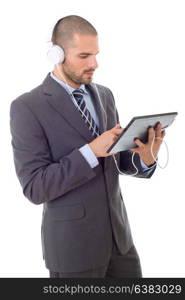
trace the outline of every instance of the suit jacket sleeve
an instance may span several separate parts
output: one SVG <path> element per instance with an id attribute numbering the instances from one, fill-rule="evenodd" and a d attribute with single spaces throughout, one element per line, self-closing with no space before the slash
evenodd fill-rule
<path id="1" fill-rule="evenodd" d="M 18 99 L 12 102 L 10 110 L 10 126 L 12 137 L 12 142 L 15 167 L 18 178 L 22 186 L 24 195 L 33 203 L 38 204 L 55 199 L 72 190 L 84 184 L 96 176 L 96 172 L 91 167 L 78 149 L 75 149 L 67 155 L 56 161 L 52 161 L 51 153 L 45 132 L 37 119 L 25 102 L 21 101 L 21 99 Z"/>
<path id="2" fill-rule="evenodd" d="M 119 158 L 118 160 L 119 162 L 119 170 L 126 174 L 131 175 L 137 172 L 136 171 L 136 170 L 132 163 L 132 156 L 133 152 L 129 151 L 123 151 L 118 154 Z M 135 153 L 134 160 L 134 162 L 138 169 L 138 172 L 136 176 L 135 174 L 135 177 L 144 178 L 150 178 L 153 174 L 156 168 L 156 165 L 150 169 L 143 169 L 140 162 L 140 158 L 138 153 Z M 114 104 L 117 122 L 118 125 L 119 123 L 120 125 L 118 112 L 116 108 L 114 97 L 111 91 L 109 90 L 111 94 L 112 99 Z"/>

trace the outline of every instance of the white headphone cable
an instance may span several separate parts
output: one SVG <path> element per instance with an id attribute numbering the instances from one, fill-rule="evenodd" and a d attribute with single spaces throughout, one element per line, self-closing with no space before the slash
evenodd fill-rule
<path id="1" fill-rule="evenodd" d="M 164 169 L 167 167 L 169 160 L 169 150 L 167 144 L 162 138 L 158 137 L 155 137 L 154 135 L 154 137 L 151 144 L 151 154 L 154 160 L 159 168 Z M 165 165 L 163 166 L 160 165 L 157 159 L 158 158 L 154 156 L 153 150 L 153 146 L 155 139 L 159 139 L 163 141 L 166 148 L 167 155 L 167 159 Z M 136 152 L 133 152 L 132 157 L 132 163 L 134 167 L 136 170 L 137 171 L 133 174 L 127 174 L 123 172 L 119 169 L 117 161 L 114 154 L 113 153 L 113 158 L 117 169 L 120 174 L 123 175 L 132 176 L 136 176 L 138 173 L 138 169 L 134 162 L 134 157 Z M 152 168 L 154 167 L 153 166 L 149 167 L 148 167 L 147 171 L 148 170 Z"/>
<path id="2" fill-rule="evenodd" d="M 154 160 L 161 169 L 167 168 L 166 167 L 169 161 L 169 152 L 168 147 L 165 141 L 159 137 L 154 137 L 152 141 L 151 148 L 151 154 Z M 154 140 L 157 139 L 161 139 L 165 144 L 167 152 L 167 161 L 164 167 L 163 167 L 159 164 L 157 160 L 154 156 L 152 148 L 153 148 Z M 73 94 L 71 94 L 68 84 L 66 80 L 63 76 L 61 76 L 61 72 L 59 68 L 58 64 L 56 64 L 57 69 L 64 82 L 68 91 L 68 92 L 72 97 L 73 102 L 78 108 L 89 124 L 91 127 L 91 124 L 88 119 L 86 115 L 84 113 L 80 108 Z M 119 169 L 118 164 L 114 153 L 112 156 L 113 158 L 117 169 L 118 171 L 121 175 L 132 176 L 136 176 L 138 173 L 139 172 L 137 167 L 134 162 L 135 151 L 132 154 L 132 164 L 136 170 L 137 171 L 133 174 L 127 174 L 123 172 Z M 94 84 L 95 88 L 99 99 L 99 101 L 104 112 L 107 121 L 107 116 L 101 100 L 101 98 L 97 87 L 95 83 Z M 95 131 L 97 138 L 100 134 L 99 133 Z M 148 170 L 153 167 L 153 166 L 149 168 L 148 169 Z"/>
<path id="3" fill-rule="evenodd" d="M 161 169 L 163 169 L 167 167 L 169 160 L 169 150 L 167 144 L 162 138 L 153 136 L 154 137 L 151 144 L 151 153 L 152 157 L 157 164 Z M 160 165 L 157 160 L 153 153 L 153 146 L 155 139 L 161 139 L 163 141 L 166 148 L 167 156 L 167 160 L 165 165 L 163 166 Z M 138 173 L 139 172 L 137 167 L 134 162 L 135 151 L 134 153 L 133 151 L 132 156 L 132 164 L 134 167 L 136 171 L 134 174 L 128 174 L 124 173 L 119 169 L 118 164 L 114 153 L 112 156 L 113 158 L 117 169 L 120 174 L 123 175 L 132 176 L 136 176 Z M 94 82 L 94 85 L 98 95 L 99 101 L 103 110 L 107 121 L 107 115 L 103 106 L 99 92 L 96 84 Z M 154 167 L 152 166 L 153 167 L 148 167 L 148 170 Z"/>
<path id="4" fill-rule="evenodd" d="M 118 164 L 114 153 L 112 156 L 113 158 L 117 169 L 119 173 L 119 174 L 123 175 L 132 176 L 136 176 L 138 173 L 139 172 L 137 167 L 134 162 L 135 151 L 134 153 L 133 151 L 132 156 L 132 164 L 136 170 L 137 171 L 133 174 L 127 174 L 123 172 L 119 169 Z"/>
<path id="5" fill-rule="evenodd" d="M 159 168 L 164 169 L 166 168 L 169 162 L 169 150 L 167 144 L 162 138 L 158 137 L 154 137 L 153 141 L 152 139 L 151 150 L 151 154 L 154 160 L 157 164 Z M 154 141 L 155 139 L 159 139 L 162 140 L 162 141 L 164 144 L 166 148 L 167 157 L 165 165 L 163 166 L 160 165 L 153 153 L 153 147 Z"/>

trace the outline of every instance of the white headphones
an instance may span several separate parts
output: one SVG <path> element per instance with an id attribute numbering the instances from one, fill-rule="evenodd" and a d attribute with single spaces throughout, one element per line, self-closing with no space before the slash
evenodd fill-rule
<path id="1" fill-rule="evenodd" d="M 50 62 L 55 65 L 59 63 L 63 63 L 63 62 L 65 58 L 64 49 L 59 46 L 54 44 L 48 51 L 47 54 L 47 56 Z"/>

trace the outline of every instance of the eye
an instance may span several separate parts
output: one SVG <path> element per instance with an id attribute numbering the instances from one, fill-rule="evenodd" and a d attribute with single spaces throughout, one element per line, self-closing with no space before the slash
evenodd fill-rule
<path id="1" fill-rule="evenodd" d="M 87 58 L 89 56 L 87 55 L 80 55 L 80 58 L 83 59 Z"/>

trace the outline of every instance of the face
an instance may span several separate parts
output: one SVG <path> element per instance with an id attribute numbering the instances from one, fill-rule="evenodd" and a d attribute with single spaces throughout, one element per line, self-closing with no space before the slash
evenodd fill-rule
<path id="1" fill-rule="evenodd" d="M 74 34 L 74 41 L 73 45 L 66 49 L 65 57 L 65 61 L 61 66 L 61 70 L 63 74 L 69 85 L 77 89 L 82 83 L 87 84 L 91 82 L 93 78 L 93 74 L 98 66 L 97 62 L 96 57 L 99 51 L 98 44 L 98 37 L 93 35 L 86 35 Z"/>

